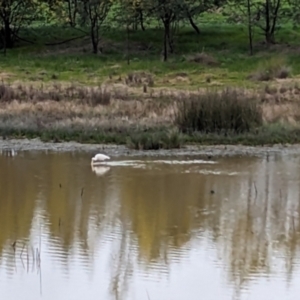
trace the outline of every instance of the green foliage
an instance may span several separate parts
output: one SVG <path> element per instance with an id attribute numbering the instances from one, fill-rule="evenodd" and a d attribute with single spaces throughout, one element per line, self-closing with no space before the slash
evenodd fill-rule
<path id="1" fill-rule="evenodd" d="M 0 0 L 0 21 L 3 29 L 0 33 L 3 41 L 6 36 L 5 47 L 13 47 L 20 28 L 27 28 L 33 22 L 55 23 L 59 25 L 68 24 L 79 32 L 90 36 L 94 54 L 99 52 L 99 44 L 103 36 L 103 31 L 117 25 L 119 29 L 131 26 L 135 31 L 140 27 L 144 32 L 149 24 L 152 27 L 157 24 L 164 29 L 164 35 L 160 34 L 160 39 L 164 39 L 164 47 L 161 40 L 164 51 L 164 60 L 168 60 L 168 55 L 176 52 L 176 47 L 180 47 L 177 36 L 180 26 L 189 24 L 198 34 L 202 31 L 198 24 L 207 12 L 214 16 L 215 20 L 221 16 L 221 12 L 227 19 L 246 27 L 252 27 L 263 32 L 267 43 L 273 43 L 278 32 L 286 22 L 298 23 L 300 7 L 297 0 L 276 0 L 272 1 L 256 0 L 243 1 L 239 0 L 170 0 L 164 1 L 156 0 L 56 0 Z M 5 27 L 7 22 L 9 23 L 7 28 Z"/>
<path id="2" fill-rule="evenodd" d="M 275 35 L 282 25 L 287 22 L 291 20 L 294 13 L 290 4 L 289 6 L 289 0 L 275 0 L 271 1 L 261 0 L 249 0 L 245 1 L 241 0 L 228 0 L 227 3 L 226 10 L 224 10 L 224 13 L 228 18 L 231 22 L 238 23 L 247 26 L 249 35 L 253 35 L 253 28 L 255 27 L 259 29 L 264 36 L 266 44 L 271 44 L 275 43 Z"/>
<path id="3" fill-rule="evenodd" d="M 283 125 L 279 123 L 274 123 L 276 124 L 271 124 L 262 126 L 256 129 L 246 133 L 234 134 L 229 133 L 229 134 L 206 133 L 196 132 L 186 138 L 186 143 L 194 143 L 206 145 L 219 145 L 223 144 L 225 145 L 234 144 L 245 145 L 258 146 L 280 144 L 296 144 L 300 142 L 300 127 L 289 126 Z"/>
<path id="4" fill-rule="evenodd" d="M 19 32 L 20 28 L 30 25 L 32 22 L 38 18 L 39 5 L 40 3 L 36 0 L 0 0 L 0 38 L 0 42 L 4 48 L 11 48 L 15 45 L 16 38 Z"/>
<path id="5" fill-rule="evenodd" d="M 52 142 L 75 141 L 82 143 L 93 143 L 98 144 L 100 143 L 126 145 L 131 149 L 142 150 L 155 150 L 164 149 L 156 142 L 150 142 L 155 134 L 157 136 L 161 135 L 160 131 L 149 133 L 142 133 L 140 132 L 130 133 L 131 138 L 126 141 L 123 133 L 107 131 L 97 131 L 69 129 L 49 129 L 45 130 L 31 129 L 18 129 L 0 124 L 0 135 L 5 138 L 25 138 L 32 139 L 37 137 L 46 142 L 52 141 Z M 235 134 L 229 134 L 203 133 L 197 132 L 190 135 L 185 135 L 180 137 L 180 148 L 187 144 L 218 145 L 222 144 L 227 145 L 234 144 L 255 146 L 256 145 L 293 144 L 298 144 L 300 141 L 300 127 L 285 126 L 281 124 L 273 124 L 258 128 L 247 133 Z M 168 149 L 174 149 L 179 148 L 178 144 L 169 144 Z M 135 143 L 131 142 L 135 139 Z"/>

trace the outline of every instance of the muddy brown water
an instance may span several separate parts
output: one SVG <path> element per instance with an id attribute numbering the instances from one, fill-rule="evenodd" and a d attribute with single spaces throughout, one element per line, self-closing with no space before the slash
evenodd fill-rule
<path id="1" fill-rule="evenodd" d="M 20 299 L 27 300 L 43 299 L 47 300 L 116 299 L 160 300 L 233 299 L 298 299 L 300 291 L 300 224 L 299 220 L 300 204 L 300 155 L 274 155 L 266 157 L 215 157 L 206 160 L 202 158 L 166 157 L 131 158 L 124 156 L 118 156 L 97 169 L 92 169 L 90 163 L 91 154 L 82 152 L 72 153 L 18 152 L 13 155 L 9 152 L 1 151 L 0 158 L 0 285 L 1 299 L 10 300 Z"/>

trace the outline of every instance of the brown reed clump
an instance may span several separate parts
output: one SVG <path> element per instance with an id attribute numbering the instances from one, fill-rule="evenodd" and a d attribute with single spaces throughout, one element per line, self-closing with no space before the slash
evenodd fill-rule
<path id="1" fill-rule="evenodd" d="M 178 101 L 178 111 L 175 119 L 175 123 L 181 131 L 186 132 L 196 132 L 194 131 L 209 133 L 240 133 L 247 132 L 256 127 L 262 125 L 263 118 L 261 110 L 256 100 L 248 96 L 243 92 L 234 89 L 226 88 L 220 92 L 215 90 L 208 90 L 204 93 L 200 93 L 191 95 Z"/>

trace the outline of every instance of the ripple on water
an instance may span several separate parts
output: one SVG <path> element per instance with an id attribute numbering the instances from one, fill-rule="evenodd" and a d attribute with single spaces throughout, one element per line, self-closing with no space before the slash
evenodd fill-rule
<path id="1" fill-rule="evenodd" d="M 244 174 L 246 173 L 238 172 L 228 172 L 224 171 L 210 170 L 205 169 L 197 170 L 194 169 L 190 170 L 186 170 L 182 172 L 187 174 L 192 173 L 196 173 L 206 175 L 218 175 L 235 176 Z"/>
<path id="2" fill-rule="evenodd" d="M 122 161 L 106 161 L 102 163 L 101 164 L 101 165 L 114 166 L 122 166 L 126 167 L 131 166 L 137 167 L 135 166 L 143 166 L 155 164 L 176 165 L 180 165 L 205 164 L 217 164 L 217 162 L 215 161 L 209 160 L 147 160 L 127 160 L 129 161 L 124 160 Z"/>
<path id="3" fill-rule="evenodd" d="M 233 158 L 213 160 L 189 159 L 128 159 L 105 162 L 91 171 L 89 154 L 23 154 L 13 159 L 0 155 L 0 284 L 1 296 L 5 299 L 37 300 L 41 298 L 37 258 L 40 249 L 41 260 L 43 300 L 88 299 L 137 299 L 141 300 L 188 299 L 225 299 L 296 299 L 299 294 L 300 279 L 299 230 L 300 159 L 294 159 L 292 163 L 287 159 L 270 159 L 267 163 L 264 159 Z M 14 241 L 18 242 L 14 250 L 12 246 Z"/>

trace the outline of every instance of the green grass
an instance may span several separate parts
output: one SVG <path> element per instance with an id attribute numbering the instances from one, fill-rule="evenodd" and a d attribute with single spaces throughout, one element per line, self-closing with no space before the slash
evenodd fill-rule
<path id="1" fill-rule="evenodd" d="M 95 55 L 91 54 L 91 48 L 88 37 L 84 40 L 80 39 L 65 44 L 54 46 L 45 46 L 45 43 L 52 43 L 82 35 L 81 31 L 55 25 L 40 27 L 34 26 L 21 32 L 21 36 L 35 43 L 29 44 L 24 42 L 16 48 L 8 51 L 7 56 L 1 59 L 2 72 L 13 73 L 9 80 L 38 81 L 46 82 L 53 81 L 77 81 L 87 84 L 93 84 L 107 80 L 110 76 L 115 80 L 122 78 L 130 72 L 145 70 L 155 75 L 155 86 L 160 87 L 196 88 L 208 85 L 208 77 L 211 86 L 222 84 L 254 87 L 258 84 L 247 79 L 249 75 L 257 69 L 262 62 L 269 58 L 276 57 L 282 49 L 266 49 L 257 43 L 262 42 L 262 36 L 256 31 L 254 36 L 255 54 L 251 58 L 248 54 L 247 30 L 245 26 L 228 24 L 220 18 L 206 14 L 198 25 L 201 30 L 201 35 L 196 35 L 194 31 L 188 27 L 182 28 L 176 37 L 175 53 L 170 56 L 169 62 L 165 63 L 161 61 L 160 56 L 162 48 L 162 29 L 151 28 L 147 27 L 145 33 L 140 30 L 130 33 L 130 65 L 127 65 L 126 56 L 126 31 L 113 27 L 107 31 L 103 32 L 103 54 Z M 277 41 L 283 44 L 288 43 L 294 47 L 299 40 L 299 33 L 293 30 L 290 25 L 286 25 L 278 32 Z M 219 65 L 213 66 L 187 61 L 186 57 L 191 54 L 198 53 L 203 51 L 217 60 Z M 300 72 L 300 57 L 295 51 L 287 54 L 287 63 L 293 66 L 293 73 L 296 77 Z M 168 79 L 181 73 L 188 74 L 189 81 L 173 81 Z M 140 47 L 145 47 L 149 50 L 136 50 Z M 213 23 L 217 18 L 218 22 Z"/>
<path id="2" fill-rule="evenodd" d="M 234 145 L 241 144 L 239 145 L 258 146 L 262 146 L 280 144 L 298 144 L 300 141 L 300 128 L 286 125 L 278 124 L 266 125 L 254 130 L 247 133 L 239 134 L 206 134 L 196 133 L 186 138 L 185 143 L 190 144 L 217 145 L 221 144 L 226 145 Z"/>
<path id="3" fill-rule="evenodd" d="M 239 134 L 227 134 L 207 133 L 196 132 L 190 135 L 185 134 L 181 134 L 171 129 L 151 130 L 147 132 L 131 131 L 126 133 L 103 131 L 94 132 L 81 130 L 48 130 L 44 131 L 32 130 L 20 130 L 0 128 L 0 135 L 6 139 L 13 138 L 21 139 L 26 138 L 30 139 L 39 138 L 45 142 L 55 142 L 74 141 L 82 143 L 127 145 L 129 148 L 139 150 L 148 150 L 169 149 L 180 148 L 186 145 L 198 144 L 199 145 L 236 145 L 261 146 L 279 144 L 293 144 L 300 143 L 300 128 L 296 127 L 284 126 L 280 124 L 275 124 L 264 126 L 250 132 Z"/>

